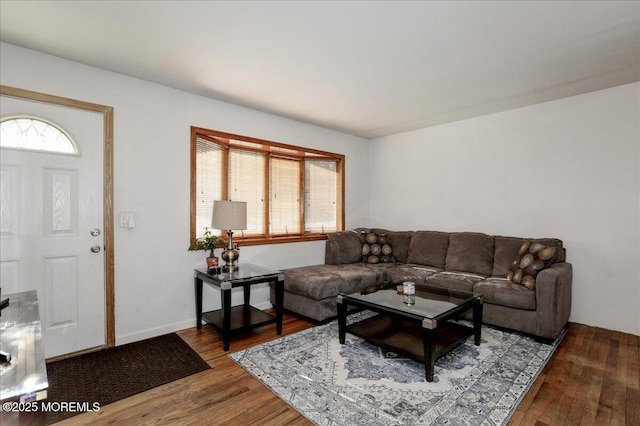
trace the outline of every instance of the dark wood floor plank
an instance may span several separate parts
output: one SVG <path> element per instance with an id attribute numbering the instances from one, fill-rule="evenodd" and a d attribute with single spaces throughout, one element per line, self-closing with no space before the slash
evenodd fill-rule
<path id="1" fill-rule="evenodd" d="M 627 389 L 625 409 L 625 419 L 627 425 L 640 425 L 640 338 L 636 337 L 632 338 L 629 338 L 628 351 L 627 376 Z"/>
<path id="2" fill-rule="evenodd" d="M 562 408 L 554 413 L 555 418 L 559 424 L 573 424 L 570 419 L 571 411 L 576 409 L 575 404 L 575 399 L 576 395 L 579 391 L 579 382 L 574 379 L 581 376 L 583 368 L 581 362 L 577 360 L 574 354 L 587 349 L 590 342 L 586 337 L 586 330 L 582 327 L 572 325 L 560 346 L 560 350 L 552 357 L 552 362 L 547 374 L 551 376 L 555 380 L 561 382 L 562 394 L 556 403 L 556 407 Z M 518 407 L 518 411 L 523 408 Z"/>
<path id="3" fill-rule="evenodd" d="M 620 333 L 612 333 L 609 345 L 602 391 L 600 399 L 598 416 L 596 417 L 596 421 L 601 422 L 606 422 L 610 424 L 624 424 L 625 413 L 624 408 L 624 402 L 626 399 L 626 382 L 627 360 L 626 352 L 624 348 L 626 338 L 624 334 Z M 610 412 L 607 419 L 602 415 L 608 408 Z"/>
<path id="4" fill-rule="evenodd" d="M 596 419 L 598 414 L 600 397 L 602 393 L 602 385 L 603 385 L 607 351 L 607 347 L 609 343 L 608 336 L 612 333 L 602 329 L 596 329 L 593 342 L 587 355 L 588 359 L 588 367 L 584 370 L 589 372 L 589 384 L 586 396 L 586 403 L 581 422 L 581 425 L 596 425 Z M 609 424 L 608 417 L 605 422 L 599 424 Z"/>
<path id="5" fill-rule="evenodd" d="M 576 350 L 570 354 L 569 359 L 572 361 L 573 365 L 569 379 L 571 384 L 571 393 L 567 396 L 570 402 L 569 407 L 570 407 L 565 419 L 566 425 L 580 425 L 586 408 L 587 401 L 586 397 L 591 381 L 591 372 L 587 355 L 593 342 L 596 329 L 591 327 L 580 326 Z"/>
<path id="6" fill-rule="evenodd" d="M 155 425 L 175 424 L 242 425 L 285 425 L 308 426 L 310 422 L 281 400 L 226 355 L 277 338 L 272 324 L 232 339 L 230 352 L 223 351 L 220 335 L 209 326 L 184 330 L 178 334 L 211 365 L 211 369 L 105 406 L 98 412 L 79 415 L 57 424 L 61 426 L 70 425 L 142 424 Z M 509 425 L 548 425 L 552 426 L 568 424 L 627 425 L 640 425 L 640 337 L 584 325 L 571 323 L 566 336 L 511 418 Z M 313 324 L 285 314 L 282 334 L 290 334 L 309 328 Z"/>

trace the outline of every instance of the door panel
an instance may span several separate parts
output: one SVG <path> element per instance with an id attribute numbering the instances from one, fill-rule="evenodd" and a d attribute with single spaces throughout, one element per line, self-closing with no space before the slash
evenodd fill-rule
<path id="1" fill-rule="evenodd" d="M 59 257 L 45 258 L 45 294 L 48 295 L 45 299 L 47 305 L 44 310 L 47 315 L 44 319 L 42 326 L 43 330 L 46 331 L 68 327 L 73 327 L 78 326 L 78 302 L 77 295 L 81 293 L 78 284 L 78 256 L 63 256 Z"/>
<path id="2" fill-rule="evenodd" d="M 20 272 L 21 268 L 20 261 L 17 259 L 4 258 L 4 255 L 0 264 L 0 281 L 4 294 L 13 293 L 20 291 Z"/>
<path id="3" fill-rule="evenodd" d="M 2 179 L 0 193 L 1 240 L 0 267 L 3 294 L 36 289 L 38 294 L 45 352 L 47 358 L 105 345 L 105 294 L 104 251 L 92 252 L 91 247 L 104 247 L 103 233 L 97 236 L 91 235 L 91 229 L 103 229 L 103 143 L 104 127 L 102 114 L 60 106 L 10 98 L 1 96 L 0 111 L 3 115 L 21 114 L 43 118 L 59 126 L 72 136 L 79 149 L 79 155 L 66 155 L 5 149 L 0 150 L 0 175 Z"/>

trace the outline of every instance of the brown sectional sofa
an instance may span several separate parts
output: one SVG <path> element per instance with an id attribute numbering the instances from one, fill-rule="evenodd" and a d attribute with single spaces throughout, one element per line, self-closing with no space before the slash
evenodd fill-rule
<path id="1" fill-rule="evenodd" d="M 474 232 L 392 231 L 381 229 L 358 229 L 330 234 L 326 243 L 325 264 L 288 269 L 283 271 L 285 278 L 284 309 L 319 322 L 329 320 L 337 315 L 336 300 L 338 293 L 356 292 L 368 286 L 388 282 L 412 281 L 421 284 L 472 291 L 483 296 L 484 303 L 483 322 L 546 338 L 555 338 L 562 330 L 569 318 L 571 307 L 572 265 L 566 262 L 566 253 L 561 240 L 552 238 L 534 239 L 488 235 Z M 506 279 L 507 274 L 522 245 L 526 240 L 557 248 L 553 264 L 538 272 L 533 289 Z M 363 246 L 369 233 L 384 236 L 392 250 L 392 262 L 369 263 L 363 262 Z M 272 288 L 270 300 L 274 301 L 274 293 Z"/>

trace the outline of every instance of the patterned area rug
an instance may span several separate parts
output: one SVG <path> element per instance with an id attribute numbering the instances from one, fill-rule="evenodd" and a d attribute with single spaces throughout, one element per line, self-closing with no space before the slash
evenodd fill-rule
<path id="1" fill-rule="evenodd" d="M 229 355 L 234 360 L 305 417 L 319 425 L 425 425 L 442 424 L 465 425 L 505 425 L 515 408 L 557 347 L 564 333 L 552 344 L 544 344 L 526 336 L 483 326 L 481 346 L 474 346 L 472 336 L 465 343 L 436 362 L 434 382 L 426 382 L 424 365 L 382 350 L 348 333 L 344 346 L 339 343 L 337 321 L 325 324 Z M 371 311 L 349 316 L 350 322 L 372 316 Z"/>
<path id="2" fill-rule="evenodd" d="M 98 402 L 101 407 L 110 403 L 210 368 L 209 364 L 205 361 L 183 340 L 175 333 L 164 335 L 47 364 L 48 377 L 49 383 L 48 402 Z M 48 412 L 47 423 L 51 424 L 81 413 L 70 411 Z"/>

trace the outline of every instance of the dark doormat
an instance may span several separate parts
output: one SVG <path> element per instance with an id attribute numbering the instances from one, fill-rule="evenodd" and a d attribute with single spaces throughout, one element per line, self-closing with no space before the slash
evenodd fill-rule
<path id="1" fill-rule="evenodd" d="M 92 408 L 96 402 L 101 408 L 108 404 L 147 390 L 205 370 L 211 367 L 194 350 L 175 333 L 157 337 L 54 362 L 47 364 L 49 388 L 47 402 L 60 402 L 87 403 L 78 405 Z M 51 424 L 81 413 L 65 411 L 47 412 L 47 423 Z"/>

